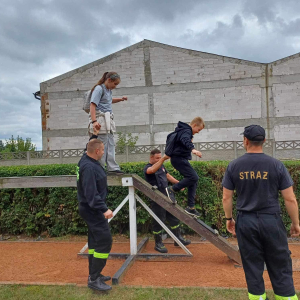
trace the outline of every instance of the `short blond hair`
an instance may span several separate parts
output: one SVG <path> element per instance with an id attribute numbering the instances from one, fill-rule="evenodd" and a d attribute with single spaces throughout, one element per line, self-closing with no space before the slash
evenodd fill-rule
<path id="1" fill-rule="evenodd" d="M 98 139 L 92 139 L 92 141 L 91 139 L 87 145 L 87 152 L 90 153 L 96 152 L 94 151 L 102 145 L 100 144 L 102 144 L 104 143 L 100 140 Z"/>
<path id="2" fill-rule="evenodd" d="M 203 128 L 205 128 L 205 124 L 204 120 L 200 117 L 196 117 L 191 121 L 190 125 L 195 125 L 199 126 L 203 125 Z"/>

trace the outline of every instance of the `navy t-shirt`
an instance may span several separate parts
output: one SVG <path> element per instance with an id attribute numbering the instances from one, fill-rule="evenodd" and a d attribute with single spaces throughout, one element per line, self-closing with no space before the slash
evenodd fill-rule
<path id="1" fill-rule="evenodd" d="M 280 212 L 280 207 L 278 199 L 278 192 L 294 185 L 293 180 L 282 162 L 263 153 L 247 153 L 242 156 L 229 163 L 222 182 L 223 187 L 229 190 L 237 190 L 237 211 L 247 211 L 273 213 Z"/>
<path id="2" fill-rule="evenodd" d="M 144 173 L 146 181 L 152 185 L 152 186 L 156 185 L 161 192 L 164 193 L 165 193 L 165 189 L 168 185 L 167 174 L 168 173 L 163 164 L 159 169 L 158 170 L 158 171 L 153 174 L 147 174 L 147 170 L 148 168 L 153 166 L 153 164 L 149 163 L 144 167 Z"/>

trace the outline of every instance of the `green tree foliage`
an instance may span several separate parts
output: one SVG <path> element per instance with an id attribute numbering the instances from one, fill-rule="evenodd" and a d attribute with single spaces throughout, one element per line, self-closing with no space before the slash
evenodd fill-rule
<path id="1" fill-rule="evenodd" d="M 5 145 L 3 145 L 2 140 L 0 146 L 0 151 L 5 152 L 21 152 L 32 151 L 36 151 L 36 145 L 32 143 L 30 138 L 26 138 L 25 140 L 21 137 L 17 136 L 17 138 L 14 138 L 13 134 L 9 140 L 6 140 Z"/>
<path id="2" fill-rule="evenodd" d="M 132 136 L 132 134 L 130 133 L 124 133 L 118 132 L 118 139 L 116 145 L 116 150 L 118 154 L 122 154 L 126 152 L 126 146 L 130 147 L 134 147 L 136 144 L 138 140 L 138 136 Z"/>
<path id="3" fill-rule="evenodd" d="M 4 144 L 2 140 L 0 140 L 0 152 L 4 150 L 5 148 Z"/>

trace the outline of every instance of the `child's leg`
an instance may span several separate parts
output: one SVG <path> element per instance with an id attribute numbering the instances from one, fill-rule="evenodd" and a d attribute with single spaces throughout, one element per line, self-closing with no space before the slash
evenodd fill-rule
<path id="1" fill-rule="evenodd" d="M 99 136 L 98 134 L 98 139 L 102 141 L 104 145 L 104 153 L 100 161 L 99 161 L 102 167 L 105 168 L 105 166 L 107 158 L 108 142 L 108 135 L 106 134 L 100 134 Z"/>
<path id="2" fill-rule="evenodd" d="M 115 158 L 115 146 L 114 135 L 109 133 L 108 135 L 108 139 L 107 156 L 106 160 L 107 166 L 107 171 L 113 171 L 120 170 L 120 168 L 118 164 L 116 163 Z"/>
<path id="3" fill-rule="evenodd" d="M 188 205 L 190 208 L 194 208 L 195 206 L 195 199 L 196 191 L 198 183 L 198 179 L 197 182 L 192 185 L 191 184 L 188 188 Z"/>
<path id="4" fill-rule="evenodd" d="M 176 192 L 177 192 L 184 188 L 188 187 L 188 204 L 190 207 L 194 207 L 195 201 L 195 196 L 196 192 L 197 184 L 199 178 L 197 174 L 190 164 L 188 160 L 184 158 L 180 157 L 172 157 L 171 159 L 171 163 L 175 169 L 179 171 L 182 176 L 184 176 L 184 178 L 178 183 L 174 185 L 173 185 L 172 189 Z"/>

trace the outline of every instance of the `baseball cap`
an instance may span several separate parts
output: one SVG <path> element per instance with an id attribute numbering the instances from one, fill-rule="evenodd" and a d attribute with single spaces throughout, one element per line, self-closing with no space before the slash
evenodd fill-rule
<path id="1" fill-rule="evenodd" d="M 264 128 L 259 125 L 251 125 L 244 128 L 244 132 L 242 133 L 248 140 L 253 141 L 263 141 L 265 138 L 265 132 Z"/>

